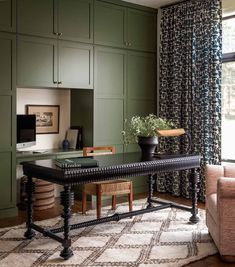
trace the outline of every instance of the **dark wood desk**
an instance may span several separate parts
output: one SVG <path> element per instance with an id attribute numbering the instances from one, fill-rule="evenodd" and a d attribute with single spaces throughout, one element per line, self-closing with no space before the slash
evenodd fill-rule
<path id="1" fill-rule="evenodd" d="M 190 222 L 197 223 L 199 220 L 197 208 L 198 176 L 197 170 L 200 166 L 200 155 L 185 155 L 154 157 L 143 159 L 140 153 L 121 153 L 112 155 L 93 157 L 99 161 L 99 167 L 91 168 L 84 168 L 62 169 L 56 166 L 54 160 L 39 160 L 32 162 L 23 162 L 23 172 L 28 178 L 26 188 L 28 196 L 27 215 L 28 215 L 27 224 L 27 230 L 24 235 L 30 240 L 35 234 L 33 229 L 42 233 L 46 236 L 50 237 L 62 243 L 63 247 L 60 256 L 66 259 L 70 258 L 73 254 L 71 248 L 70 230 L 111 221 L 117 221 L 124 218 L 158 210 L 171 207 L 177 207 L 191 212 Z M 71 185 L 75 185 L 93 182 L 103 180 L 108 180 L 134 176 L 141 176 L 148 175 L 148 204 L 145 209 L 119 214 L 117 213 L 111 216 L 76 224 L 70 225 L 71 207 L 73 204 L 73 192 L 71 192 Z M 47 230 L 33 223 L 33 204 L 32 197 L 34 189 L 33 177 L 52 182 L 58 184 L 63 185 L 64 189 L 61 193 L 61 204 L 64 207 L 62 217 L 64 220 L 64 226 L 59 228 Z M 192 207 L 188 207 L 167 202 L 163 202 L 152 198 L 153 194 L 154 175 L 160 172 L 167 172 L 179 170 L 186 170 L 190 169 L 192 173 L 191 177 L 192 195 Z M 56 234 L 63 231 L 64 237 L 62 238 Z M 154 203 L 162 204 L 154 207 Z"/>

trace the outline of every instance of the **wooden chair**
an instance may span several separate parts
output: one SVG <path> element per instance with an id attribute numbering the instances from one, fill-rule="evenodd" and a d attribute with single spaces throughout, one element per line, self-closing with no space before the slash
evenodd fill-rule
<path id="1" fill-rule="evenodd" d="M 124 179 L 117 179 L 119 180 L 114 180 L 95 182 L 83 185 L 82 198 L 82 213 L 85 214 L 86 210 L 86 201 L 87 195 L 96 195 L 97 218 L 100 218 L 101 214 L 101 208 L 102 196 L 112 196 L 112 209 L 115 210 L 116 208 L 116 197 L 117 195 L 128 194 L 129 200 L 129 211 L 132 211 L 132 204 L 133 196 L 132 185 L 132 181 L 131 181 Z M 114 154 L 115 152 L 115 147 L 111 146 L 106 146 L 102 147 L 87 147 L 83 148 L 83 156 L 94 156 L 101 155 Z"/>

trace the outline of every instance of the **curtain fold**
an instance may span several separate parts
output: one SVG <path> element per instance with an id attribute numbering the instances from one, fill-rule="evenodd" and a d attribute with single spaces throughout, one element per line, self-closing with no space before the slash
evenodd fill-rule
<path id="1" fill-rule="evenodd" d="M 205 187 L 204 176 L 204 168 L 205 164 L 221 164 L 221 83 L 222 35 L 221 31 L 222 25 L 221 4 L 220 0 L 190 0 L 162 9 L 160 41 L 159 112 L 160 117 L 172 120 L 176 126 L 184 128 L 191 137 L 192 143 L 192 147 L 191 152 L 202 154 L 202 165 L 200 177 L 200 188 L 199 195 L 201 200 L 204 200 Z M 168 192 L 178 196 L 190 197 L 190 172 L 176 172 L 172 174 L 163 174 L 158 176 L 157 181 L 157 190 L 161 192 Z M 188 138 L 180 137 L 182 138 L 160 138 L 160 150 L 169 153 L 177 152 L 186 153 L 188 146 Z"/>

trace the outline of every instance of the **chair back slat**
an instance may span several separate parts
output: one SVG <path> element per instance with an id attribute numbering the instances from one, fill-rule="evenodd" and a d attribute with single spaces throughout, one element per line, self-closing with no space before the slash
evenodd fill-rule
<path id="1" fill-rule="evenodd" d="M 95 156 L 102 155 L 115 154 L 116 150 L 114 146 L 99 146 L 97 147 L 84 147 L 83 150 L 83 156 Z"/>

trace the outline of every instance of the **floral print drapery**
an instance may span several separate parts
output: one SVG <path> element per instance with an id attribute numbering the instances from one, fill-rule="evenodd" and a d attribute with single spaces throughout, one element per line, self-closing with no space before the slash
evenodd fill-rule
<path id="1" fill-rule="evenodd" d="M 221 11 L 221 0 L 190 0 L 161 9 L 160 58 L 160 75 L 159 98 L 159 116 L 168 119 L 172 119 L 176 126 L 184 128 L 191 136 L 192 146 L 191 151 L 202 155 L 202 167 L 200 177 L 200 199 L 204 200 L 205 187 L 203 167 L 207 164 L 219 164 L 221 160 L 221 61 L 222 54 L 221 47 L 221 24 L 222 20 Z M 179 196 L 190 197 L 190 173 L 184 172 L 160 175 L 157 180 L 157 190 L 163 192 L 170 192 L 175 195 Z M 166 138 L 160 141 L 160 150 L 167 152 L 179 151 L 184 154 L 187 150 L 188 140 L 182 136 L 181 138 Z"/>

